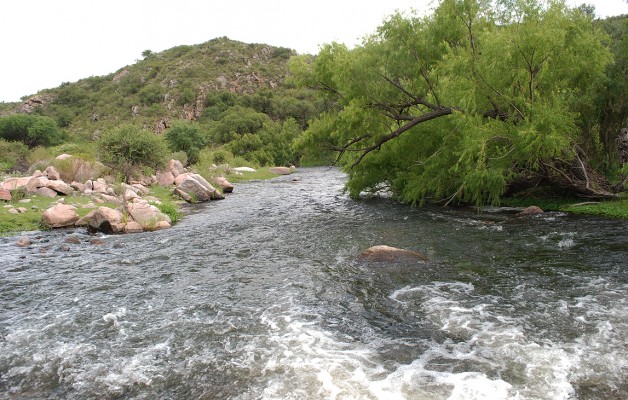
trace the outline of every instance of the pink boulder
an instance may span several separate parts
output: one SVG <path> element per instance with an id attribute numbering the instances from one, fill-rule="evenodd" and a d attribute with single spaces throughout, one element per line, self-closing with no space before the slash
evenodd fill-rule
<path id="1" fill-rule="evenodd" d="M 8 189 L 0 188 L 0 200 L 9 201 L 11 201 L 12 197 L 12 196 L 9 190 Z"/>
<path id="2" fill-rule="evenodd" d="M 80 216 L 76 212 L 76 207 L 62 203 L 58 203 L 44 211 L 41 221 L 42 225 L 51 228 L 59 228 L 73 226 Z"/>
<path id="3" fill-rule="evenodd" d="M 391 262 L 398 261 L 408 261 L 413 260 L 422 261 L 426 261 L 429 259 L 424 255 L 414 251 L 383 245 L 377 245 L 369 248 L 360 254 L 359 259 L 363 260 L 383 262 L 387 261 Z"/>

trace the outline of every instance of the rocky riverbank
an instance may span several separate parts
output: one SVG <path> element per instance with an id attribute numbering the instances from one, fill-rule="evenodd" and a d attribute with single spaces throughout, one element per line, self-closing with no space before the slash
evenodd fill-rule
<path id="1" fill-rule="evenodd" d="M 201 175 L 187 170 L 178 160 L 170 160 L 166 169 L 154 175 L 125 183 L 117 183 L 110 177 L 101 177 L 80 182 L 76 181 L 64 181 L 58 171 L 52 166 L 25 177 L 10 177 L 0 183 L 0 199 L 7 203 L 2 211 L 9 216 L 28 218 L 32 220 L 36 215 L 40 216 L 39 223 L 43 229 L 52 229 L 74 227 L 86 227 L 89 232 L 118 233 L 132 233 L 170 228 L 173 223 L 171 216 L 165 211 L 162 202 L 164 197 L 192 203 L 224 199 L 226 193 L 231 193 L 235 187 L 224 175 L 243 173 L 237 169 L 226 166 L 215 167 L 210 182 Z M 162 196 L 153 196 L 156 190 Z M 248 171 L 253 169 L 241 168 Z"/>

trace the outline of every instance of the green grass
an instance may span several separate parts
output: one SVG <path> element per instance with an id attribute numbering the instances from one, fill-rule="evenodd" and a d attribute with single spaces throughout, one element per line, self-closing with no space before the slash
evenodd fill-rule
<path id="1" fill-rule="evenodd" d="M 229 182 L 234 183 L 255 180 L 265 180 L 274 178 L 280 176 L 280 175 L 272 173 L 268 170 L 268 167 L 262 167 L 253 172 L 242 172 L 242 175 L 234 174 L 229 175 L 226 177 Z"/>
<path id="2" fill-rule="evenodd" d="M 621 198 L 617 200 L 612 200 L 596 202 L 587 201 L 580 198 L 506 198 L 501 201 L 501 206 L 522 207 L 526 207 L 535 205 L 546 211 L 559 211 L 577 214 L 596 215 L 624 219 L 628 219 L 628 198 Z"/>

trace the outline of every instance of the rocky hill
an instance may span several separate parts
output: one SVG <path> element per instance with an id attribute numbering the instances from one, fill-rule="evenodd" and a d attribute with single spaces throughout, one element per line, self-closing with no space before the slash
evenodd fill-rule
<path id="1" fill-rule="evenodd" d="M 238 99 L 239 103 L 266 114 L 274 121 L 293 116 L 304 127 L 309 115 L 315 112 L 314 95 L 308 91 L 293 89 L 284 82 L 288 72 L 287 63 L 294 50 L 262 44 L 248 44 L 221 37 L 201 44 L 179 46 L 157 53 L 147 50 L 142 53 L 142 59 L 106 76 L 94 76 L 71 83 L 65 83 L 56 88 L 44 90 L 16 105 L 4 104 L 0 114 L 33 113 L 53 117 L 59 125 L 72 135 L 87 140 L 93 140 L 105 129 L 127 122 L 131 122 L 159 133 L 169 127 L 172 121 L 180 119 L 197 121 L 217 119 L 216 110 L 210 115 L 204 114 L 206 109 L 225 99 Z M 287 110 L 277 103 L 289 104 L 291 109 Z M 269 105 L 272 100 L 275 104 L 275 114 Z"/>

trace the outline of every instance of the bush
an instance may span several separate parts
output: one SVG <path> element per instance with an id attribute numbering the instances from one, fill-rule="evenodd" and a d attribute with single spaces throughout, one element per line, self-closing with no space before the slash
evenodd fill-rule
<path id="1" fill-rule="evenodd" d="M 0 139 L 4 139 L 8 141 L 20 141 L 30 147 L 43 146 L 51 146 L 62 142 L 64 135 L 52 118 L 38 115 L 16 114 L 0 118 Z"/>
<path id="2" fill-rule="evenodd" d="M 188 121 L 180 121 L 174 123 L 172 127 L 167 130 L 165 134 L 165 138 L 168 143 L 171 150 L 174 151 L 184 151 L 187 155 L 187 161 L 191 164 L 198 162 L 199 153 L 206 143 L 206 138 L 204 133 L 199 125 Z"/>
<path id="3" fill-rule="evenodd" d="M 149 85 L 142 89 L 138 93 L 140 100 L 143 105 L 150 105 L 154 104 L 159 103 L 164 99 L 164 90 L 161 86 L 157 85 Z"/>
<path id="4" fill-rule="evenodd" d="M 90 179 L 93 180 L 102 176 L 107 168 L 100 163 L 83 159 L 79 157 L 72 157 L 72 158 L 60 160 L 54 159 L 51 165 L 55 167 L 59 173 L 62 179 L 66 182 L 78 181 L 79 182 L 84 182 Z"/>
<path id="5" fill-rule="evenodd" d="M 1 139 L 0 140 L 0 172 L 27 172 L 29 164 L 28 159 L 29 151 L 27 146 L 20 142 L 11 142 Z"/>
<path id="6" fill-rule="evenodd" d="M 169 156 L 169 152 L 163 138 L 150 132 L 131 125 L 124 125 L 122 126 L 105 132 L 101 138 L 98 144 L 99 153 L 101 161 L 107 166 L 118 172 L 127 180 L 131 177 L 143 173 L 151 173 L 158 169 L 164 167 Z"/>

